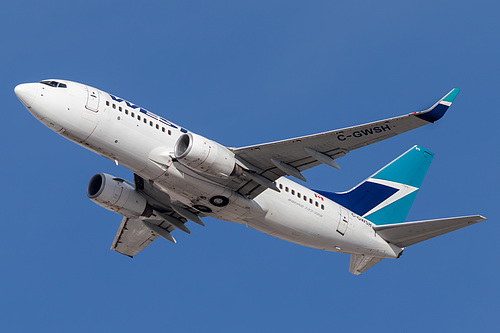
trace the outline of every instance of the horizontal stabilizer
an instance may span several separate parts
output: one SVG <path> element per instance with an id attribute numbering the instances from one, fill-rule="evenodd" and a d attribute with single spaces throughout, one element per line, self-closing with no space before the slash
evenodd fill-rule
<path id="1" fill-rule="evenodd" d="M 351 254 L 349 272 L 355 275 L 358 275 L 362 273 L 369 268 L 381 261 L 383 258 L 379 257 L 369 256 L 361 254 Z"/>
<path id="2" fill-rule="evenodd" d="M 446 233 L 486 220 L 485 216 L 475 215 L 473 216 L 457 217 L 431 220 L 410 222 L 386 225 L 374 226 L 374 230 L 384 239 L 389 242 L 400 247 L 406 247 Z"/>

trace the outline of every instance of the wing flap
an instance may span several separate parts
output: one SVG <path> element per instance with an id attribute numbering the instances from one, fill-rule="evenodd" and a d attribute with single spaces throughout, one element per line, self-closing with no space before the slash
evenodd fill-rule
<path id="1" fill-rule="evenodd" d="M 400 247 L 406 247 L 446 233 L 486 220 L 483 216 L 477 215 L 469 216 L 448 218 L 422 221 L 409 222 L 394 224 L 374 226 L 375 232 L 387 241 Z"/>
<path id="2" fill-rule="evenodd" d="M 158 237 L 151 229 L 145 226 L 143 222 L 139 219 L 124 217 L 111 247 L 112 250 L 128 256 L 133 257 L 151 243 Z"/>
<path id="3" fill-rule="evenodd" d="M 189 218 L 198 223 L 203 225 L 203 223 L 196 214 L 183 207 L 172 205 L 170 198 L 168 194 L 155 187 L 152 181 L 146 181 L 138 175 L 134 173 L 134 180 L 136 189 L 142 193 L 147 198 L 148 202 L 154 209 L 153 214 L 148 218 L 135 218 L 123 217 L 122 221 L 110 249 L 132 258 L 159 237 L 164 238 L 176 244 L 175 238 L 171 234 L 176 228 L 190 234 L 190 230 L 185 226 L 186 220 L 183 216 Z M 176 212 L 178 209 L 183 215 Z"/>

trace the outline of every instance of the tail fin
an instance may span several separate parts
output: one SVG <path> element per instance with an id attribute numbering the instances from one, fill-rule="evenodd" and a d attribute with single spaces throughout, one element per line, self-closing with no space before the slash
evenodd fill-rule
<path id="1" fill-rule="evenodd" d="M 318 191 L 317 192 L 345 207 L 357 214 L 364 217 L 377 225 L 400 223 L 404 222 L 434 155 L 434 154 L 426 149 L 419 146 L 415 146 L 390 163 L 370 177 L 349 191 L 340 193 L 333 193 Z"/>

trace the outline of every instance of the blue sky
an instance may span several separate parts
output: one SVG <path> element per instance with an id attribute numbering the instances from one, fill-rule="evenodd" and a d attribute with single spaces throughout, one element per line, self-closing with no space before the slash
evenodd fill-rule
<path id="1" fill-rule="evenodd" d="M 0 141 L 3 179 L 0 251 L 2 255 L 0 330 L 12 332 L 164 331 L 209 332 L 400 331 L 495 331 L 500 302 L 500 258 L 498 250 L 499 114 L 495 99 L 499 89 L 499 1 L 430 1 L 160 1 L 156 2 L 108 1 L 63 2 L 13 1 L 0 4 L 1 71 L 0 94 L 5 104 Z M 105 172 L 132 180 L 131 172 L 56 135 L 31 116 L 13 94 L 15 84 L 58 77 L 89 84 L 129 100 L 191 130 L 229 146 L 243 146 L 334 129 L 426 109 L 455 86 L 462 89 L 448 113 L 440 122 L 353 152 L 340 159 L 341 171 L 323 166 L 305 172 L 308 187 L 331 191 L 347 190 L 416 143 L 436 153 L 435 157 L 407 219 L 414 220 L 474 214 L 488 216 L 487 221 L 408 248 L 400 259 L 381 262 L 358 277 L 348 274 L 349 256 L 311 249 L 280 240 L 239 225 L 206 218 L 206 228 L 191 223 L 192 234 L 176 233 L 177 245 L 159 239 L 133 260 L 109 250 L 121 218 L 86 199 L 86 184 L 94 173 Z"/>

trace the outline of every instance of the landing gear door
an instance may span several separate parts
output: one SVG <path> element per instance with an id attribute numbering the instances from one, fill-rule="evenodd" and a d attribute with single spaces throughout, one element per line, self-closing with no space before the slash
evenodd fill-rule
<path id="1" fill-rule="evenodd" d="M 338 223 L 337 229 L 337 233 L 338 231 L 341 235 L 345 235 L 349 221 L 349 216 L 347 210 L 343 208 L 340 208 L 339 225 Z"/>
<path id="2" fill-rule="evenodd" d="M 86 108 L 94 112 L 98 112 L 99 104 L 99 92 L 97 89 L 93 88 L 87 86 L 86 89 L 87 93 Z"/>

